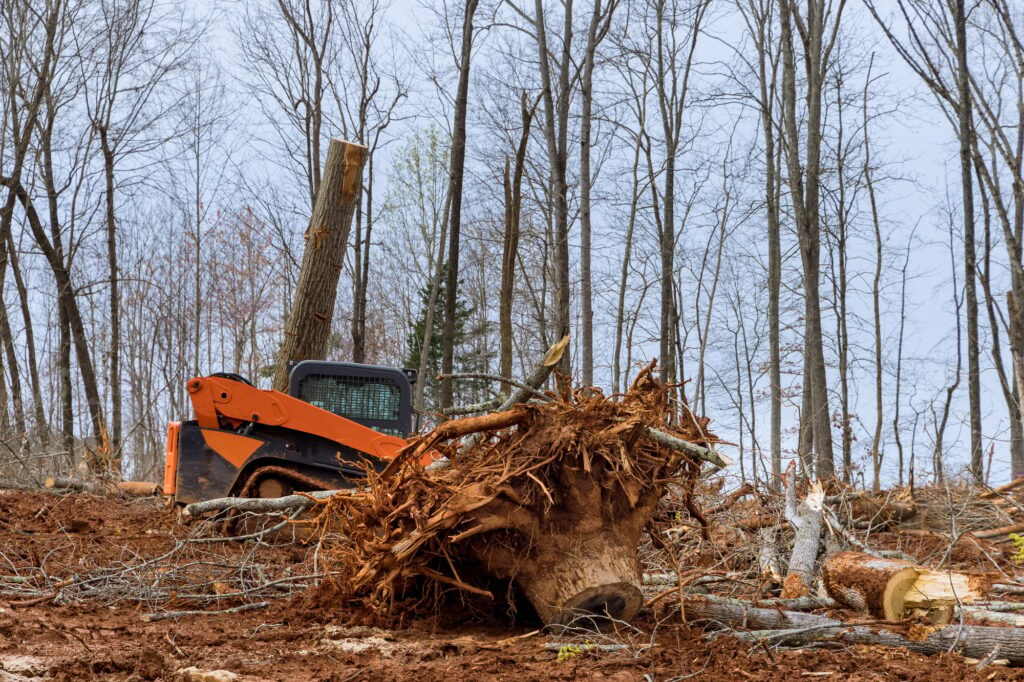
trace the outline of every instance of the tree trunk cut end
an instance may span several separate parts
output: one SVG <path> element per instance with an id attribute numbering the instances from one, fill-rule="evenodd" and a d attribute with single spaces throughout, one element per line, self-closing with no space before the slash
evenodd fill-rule
<path id="1" fill-rule="evenodd" d="M 556 631 L 560 631 L 572 626 L 587 627 L 601 626 L 612 621 L 629 621 L 636 616 L 643 604 L 642 592 L 636 585 L 628 582 L 617 582 L 592 586 L 569 598 L 562 606 L 546 609 L 547 613 L 542 615 L 545 624 Z"/>
<path id="2" fill-rule="evenodd" d="M 823 583 L 829 595 L 848 607 L 867 612 L 889 621 L 898 621 L 910 616 L 924 616 L 936 625 L 947 625 L 952 619 L 955 604 L 971 603 L 982 597 L 987 588 L 983 577 L 953 572 L 937 572 L 906 561 L 874 557 L 856 552 L 840 552 L 827 559 L 822 570 Z"/>

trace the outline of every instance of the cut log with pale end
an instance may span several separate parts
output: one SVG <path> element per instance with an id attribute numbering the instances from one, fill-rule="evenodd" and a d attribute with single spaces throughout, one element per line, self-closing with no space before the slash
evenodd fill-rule
<path id="1" fill-rule="evenodd" d="M 639 586 L 640 578 L 635 552 L 615 542 L 609 543 L 600 554 L 593 554 L 594 545 L 592 540 L 579 548 L 566 547 L 566 551 L 555 557 L 556 561 L 532 572 L 529 578 L 518 581 L 543 622 L 550 626 L 589 625 L 591 619 L 629 621 L 639 612 L 644 600 Z"/>
<path id="2" fill-rule="evenodd" d="M 894 622 L 913 615 L 924 615 L 937 625 L 950 622 L 955 604 L 975 602 L 983 597 L 988 586 L 985 577 L 953 572 L 934 571 L 904 560 L 875 557 L 857 552 L 840 552 L 829 557 L 822 567 L 822 579 L 829 596 L 847 606 Z"/>
<path id="3" fill-rule="evenodd" d="M 162 487 L 156 483 L 145 481 L 121 481 L 116 483 L 117 487 L 124 493 L 130 496 L 138 497 L 155 496 L 162 493 Z"/>
<path id="4" fill-rule="evenodd" d="M 159 494 L 162 490 L 158 484 L 144 481 L 112 481 L 108 482 L 90 481 L 60 476 L 52 476 L 45 479 L 44 486 L 49 489 L 73 490 L 92 493 L 98 495 L 124 495 L 136 497 L 154 496 Z"/>
<path id="5" fill-rule="evenodd" d="M 581 471 L 562 471 L 562 504 L 550 509 L 539 525 L 519 534 L 526 542 L 487 542 L 474 545 L 473 552 L 488 574 L 515 582 L 533 606 L 541 621 L 557 631 L 573 624 L 582 627 L 600 627 L 612 621 L 630 621 L 643 607 L 641 567 L 636 549 L 656 499 L 649 496 L 632 513 L 611 524 L 602 515 L 602 482 Z M 513 515 L 524 510 L 510 504 L 508 509 L 494 508 L 495 516 L 513 520 Z"/>

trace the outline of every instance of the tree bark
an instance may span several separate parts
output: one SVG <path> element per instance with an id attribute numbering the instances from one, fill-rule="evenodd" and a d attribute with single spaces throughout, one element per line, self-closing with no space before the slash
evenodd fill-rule
<path id="1" fill-rule="evenodd" d="M 444 329 L 442 339 L 442 373 L 451 374 L 454 366 L 454 350 L 458 295 L 460 242 L 461 238 L 461 216 L 467 128 L 468 94 L 472 49 L 474 15 L 478 5 L 478 0 L 466 0 L 462 31 L 458 81 L 455 102 L 450 163 L 451 167 L 449 183 L 450 214 Z M 441 383 L 441 409 L 451 407 L 453 402 L 453 385 L 449 379 Z"/>
<path id="2" fill-rule="evenodd" d="M 792 462 L 786 475 L 786 501 L 785 514 L 787 521 L 794 527 L 795 535 L 787 573 L 783 583 L 782 598 L 804 597 L 811 594 L 817 574 L 817 558 L 820 548 L 823 519 L 822 504 L 823 494 L 819 488 L 812 488 L 805 500 L 797 502 L 796 469 Z"/>
<path id="3" fill-rule="evenodd" d="M 306 237 L 306 244 L 292 306 L 286 323 L 283 343 L 278 355 L 274 386 L 279 391 L 287 391 L 290 370 L 289 363 L 309 359 L 324 359 L 332 323 L 339 279 L 354 212 L 358 204 L 362 167 L 367 147 L 333 138 L 329 146 L 321 181 Z"/>
<path id="4" fill-rule="evenodd" d="M 597 46 L 607 32 L 606 22 L 610 20 L 619 0 L 609 0 L 607 7 L 603 10 L 601 0 L 594 0 L 587 36 L 583 65 L 580 76 L 581 101 L 580 205 L 581 235 L 580 256 L 581 278 L 580 290 L 581 308 L 581 379 L 584 387 L 593 386 L 593 314 L 591 260 L 592 227 L 591 222 L 591 191 L 593 180 L 591 166 L 591 136 L 593 101 L 593 78 Z"/>
<path id="5" fill-rule="evenodd" d="M 567 168 L 567 138 L 570 91 L 569 74 L 572 60 L 571 49 L 573 33 L 572 15 L 573 11 L 573 0 L 566 0 L 563 4 L 564 25 L 562 39 L 562 50 L 558 60 L 559 67 L 557 97 L 551 73 L 550 53 L 544 14 L 544 0 L 535 0 L 534 30 L 538 51 L 538 63 L 545 117 L 544 131 L 548 154 L 554 223 L 553 241 L 554 245 L 553 266 L 555 278 L 553 290 L 555 309 L 555 333 L 560 339 L 570 334 L 570 297 L 568 233 L 569 219 Z M 571 371 L 570 354 L 564 352 L 559 369 L 563 375 L 569 376 Z"/>
<path id="6" fill-rule="evenodd" d="M 1024 632 L 1015 628 L 950 625 L 939 629 L 921 640 L 886 630 L 875 630 L 869 627 L 852 625 L 822 615 L 756 607 L 747 602 L 699 595 L 687 595 L 682 602 L 682 610 L 688 621 L 703 620 L 735 627 L 771 630 L 776 632 L 762 635 L 772 637 L 771 642 L 829 640 L 847 644 L 866 644 L 900 648 L 931 655 L 955 651 L 963 655 L 980 659 L 985 657 L 999 644 L 1000 650 L 999 656 L 1016 665 L 1024 663 Z M 787 638 L 783 630 L 793 630 Z M 750 633 L 755 637 L 761 633 Z"/>
<path id="7" fill-rule="evenodd" d="M 109 306 L 110 338 L 109 357 L 111 413 L 110 439 L 111 455 L 111 464 L 115 472 L 120 472 L 122 405 L 120 359 L 120 324 L 121 320 L 117 247 L 117 230 L 114 197 L 115 188 L 114 165 L 114 151 L 111 147 L 108 137 L 108 129 L 106 125 L 99 125 L 98 129 L 103 160 L 106 240 L 108 268 L 110 281 Z"/>
<path id="8" fill-rule="evenodd" d="M 643 132 L 639 131 L 636 136 L 631 176 L 631 198 L 620 271 L 620 279 L 618 283 L 618 296 L 616 312 L 614 353 L 613 364 L 613 392 L 617 394 L 620 390 L 622 371 L 622 359 L 623 331 L 626 324 L 626 295 L 629 279 L 633 245 L 633 237 L 641 192 L 640 187 L 639 166 Z"/>
<path id="9" fill-rule="evenodd" d="M 783 90 L 782 94 L 785 143 L 790 188 L 804 274 L 805 322 L 805 411 L 801 416 L 813 437 L 815 471 L 820 478 L 827 478 L 834 474 L 833 448 L 821 319 L 820 292 L 820 199 L 821 143 L 823 133 L 822 91 L 840 16 L 833 16 L 831 30 L 826 32 L 826 4 L 820 0 L 809 1 L 807 17 L 801 16 L 793 0 L 781 0 L 781 38 L 783 61 Z M 796 20 L 805 26 L 801 36 L 805 46 L 806 112 L 806 152 L 801 154 L 800 145 L 801 137 L 797 120 L 797 58 L 793 40 L 793 24 Z"/>
<path id="10" fill-rule="evenodd" d="M 104 483 L 96 481 L 88 481 L 67 477 L 57 476 L 47 478 L 44 483 L 46 488 L 72 490 L 87 492 L 99 495 L 123 495 L 135 497 L 141 497 L 158 495 L 161 491 L 160 485 L 145 481 L 115 481 Z"/>
<path id="11" fill-rule="evenodd" d="M 2 345 L 9 377 L 9 393 L 13 409 L 13 425 L 17 441 L 21 443 L 20 450 L 24 453 L 28 446 L 23 394 L 21 388 L 20 369 L 14 345 L 14 341 L 5 304 L 0 306 L 0 341 Z M 6 274 L 6 247 L 0 243 L 0 290 L 0 296 L 2 296 Z M 7 410 L 6 405 L 1 409 Z"/>
<path id="12" fill-rule="evenodd" d="M 954 25 L 955 31 L 958 99 L 957 116 L 963 216 L 966 323 L 968 366 L 968 386 L 971 453 L 970 468 L 976 483 L 983 480 L 981 405 L 980 390 L 980 352 L 976 282 L 977 272 L 975 246 L 975 227 L 972 154 L 973 128 L 971 85 L 971 76 L 968 64 L 966 28 L 967 24 L 965 0 L 954 0 Z"/>
<path id="13" fill-rule="evenodd" d="M 48 444 L 50 436 L 45 414 L 37 358 L 36 346 L 27 286 L 21 272 L 20 262 L 8 223 L 6 231 L 0 224 L 0 232 L 6 232 L 6 246 L 8 259 L 18 295 L 21 311 L 26 350 L 27 365 L 33 401 L 34 429 L 44 446 Z M 0 221 L 5 216 L 0 215 Z"/>
<path id="14" fill-rule="evenodd" d="M 529 140 L 531 124 L 535 109 L 527 106 L 526 93 L 522 92 L 521 109 L 522 130 L 519 143 L 516 149 L 513 169 L 510 177 L 508 160 L 506 158 L 504 195 L 505 201 L 505 231 L 503 243 L 501 281 L 499 300 L 499 335 L 500 339 L 499 372 L 503 377 L 511 378 L 513 361 L 512 326 L 512 313 L 515 278 L 515 266 L 519 248 L 521 208 L 522 204 L 522 181 L 524 172 L 526 151 Z M 510 393 L 511 386 L 503 383 L 501 391 L 506 394 Z"/>
<path id="15" fill-rule="evenodd" d="M 875 426 L 871 446 L 872 472 L 872 490 L 877 493 L 881 488 L 880 473 L 882 461 L 881 442 L 884 414 L 883 391 L 883 371 L 881 310 L 881 278 L 883 267 L 883 243 L 871 163 L 871 150 L 869 130 L 868 101 L 868 89 L 871 79 L 873 60 L 872 55 L 864 85 L 862 106 L 863 114 L 864 158 L 863 173 L 869 200 L 875 243 L 875 268 L 872 283 L 872 291 L 874 339 L 875 401 Z M 902 481 L 902 462 L 899 476 Z"/>

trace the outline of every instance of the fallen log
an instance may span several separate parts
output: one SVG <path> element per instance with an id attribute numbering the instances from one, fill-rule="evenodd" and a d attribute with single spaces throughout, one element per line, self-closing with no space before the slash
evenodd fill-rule
<path id="1" fill-rule="evenodd" d="M 995 594 L 1024 595 L 1024 585 L 1004 583 L 996 583 L 991 586 L 990 591 Z"/>
<path id="2" fill-rule="evenodd" d="M 733 463 L 731 459 L 711 449 L 686 441 L 654 428 L 645 427 L 644 432 L 647 437 L 654 442 L 674 450 L 690 455 L 714 465 L 719 468 L 726 468 Z"/>
<path id="3" fill-rule="evenodd" d="M 263 602 L 251 603 L 229 608 L 214 611 L 196 610 L 188 610 L 145 613 L 140 615 L 140 620 L 145 623 L 150 623 L 168 619 L 175 620 L 183 617 L 204 616 L 214 616 L 239 613 L 270 607 L 270 602 Z"/>
<path id="4" fill-rule="evenodd" d="M 999 497 L 999 495 L 1012 491 L 1024 485 L 1024 477 L 1018 477 L 1008 483 L 993 489 L 989 489 L 979 495 L 983 499 L 990 499 Z"/>
<path id="5" fill-rule="evenodd" d="M 990 609 L 970 607 L 965 606 L 957 609 L 957 615 L 970 622 L 978 621 L 986 624 L 1001 625 L 1007 625 L 1013 627 L 1024 627 L 1024 615 L 1016 613 L 991 610 Z"/>
<path id="6" fill-rule="evenodd" d="M 905 635 L 893 630 L 878 629 L 865 625 L 855 625 L 822 615 L 756 607 L 738 600 L 716 599 L 706 595 L 686 595 L 682 604 L 683 613 L 687 622 L 704 621 L 733 628 L 774 631 L 772 635 L 764 638 L 777 643 L 808 643 L 816 641 L 833 641 L 846 644 L 864 644 L 906 649 L 930 655 L 954 651 L 973 658 L 982 659 L 998 646 L 1001 657 L 1007 659 L 1011 665 L 1024 665 L 1024 629 L 956 624 L 922 630 L 911 630 Z"/>
<path id="7" fill-rule="evenodd" d="M 996 528 L 972 532 L 972 536 L 981 539 L 997 538 L 1007 536 L 1012 533 L 1018 533 L 1024 531 L 1024 523 L 1017 523 Z"/>
<path id="8" fill-rule="evenodd" d="M 723 512 L 728 510 L 737 502 L 744 497 L 755 493 L 754 487 L 749 483 L 745 483 L 731 492 L 719 503 L 704 510 L 704 514 L 708 516 Z"/>
<path id="9" fill-rule="evenodd" d="M 768 527 L 758 530 L 758 562 L 762 580 L 771 584 L 782 584 L 783 580 L 781 565 L 781 556 L 776 541 L 778 536 L 774 527 Z"/>
<path id="10" fill-rule="evenodd" d="M 158 495 L 162 493 L 162 486 L 156 483 L 145 481 L 121 481 L 116 483 L 119 489 L 124 493 L 130 496 L 136 496 L 141 497 Z"/>
<path id="11" fill-rule="evenodd" d="M 781 523 L 781 519 L 777 516 L 765 513 L 760 513 L 755 515 L 741 519 L 736 522 L 738 526 L 744 530 L 752 532 L 776 526 Z"/>
<path id="12" fill-rule="evenodd" d="M 851 508 L 851 513 L 854 519 L 867 522 L 871 526 L 877 528 L 883 528 L 909 521 L 917 515 L 918 509 L 916 502 L 912 499 L 902 499 L 895 497 L 880 499 L 866 492 L 858 491 L 857 495 L 853 497 L 850 504 Z"/>
<path id="13" fill-rule="evenodd" d="M 259 512 L 266 513 L 312 507 L 320 500 L 325 500 L 340 494 L 352 494 L 352 489 L 340 490 L 316 491 L 275 498 L 244 498 L 236 497 L 218 498 L 190 504 L 184 507 L 181 514 L 184 518 L 195 518 L 211 512 L 233 509 L 238 511 Z"/>
<path id="14" fill-rule="evenodd" d="M 971 603 L 982 598 L 987 589 L 987 581 L 983 577 L 954 572 L 938 572 L 903 560 L 871 556 L 857 552 L 839 552 L 828 558 L 822 568 L 822 581 L 829 595 L 846 606 L 891 621 L 898 621 L 910 615 L 924 615 L 936 624 L 946 624 L 952 619 L 954 606 L 963 603 Z"/>
<path id="15" fill-rule="evenodd" d="M 62 489 L 93 493 L 99 495 L 123 495 L 135 497 L 142 497 L 159 495 L 162 489 L 158 484 L 144 481 L 113 481 L 109 482 L 89 481 L 68 477 L 54 476 L 46 479 L 43 485 L 49 489 Z"/>

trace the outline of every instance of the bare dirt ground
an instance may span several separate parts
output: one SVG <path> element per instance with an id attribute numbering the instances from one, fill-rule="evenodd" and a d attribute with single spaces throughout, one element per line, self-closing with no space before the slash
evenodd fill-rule
<path id="1" fill-rule="evenodd" d="M 32 575 L 22 595 L 0 597 L 0 682 L 35 680 L 189 680 L 183 669 L 227 670 L 242 680 L 340 681 L 345 680 L 557 680 L 580 679 L 633 680 L 703 679 L 710 680 L 995 680 L 1024 678 L 1024 671 L 989 666 L 979 672 L 956 653 L 930 657 L 882 647 L 843 647 L 835 649 L 772 650 L 726 637 L 708 641 L 705 629 L 683 624 L 668 598 L 659 612 L 644 614 L 632 632 L 608 633 L 591 644 L 626 644 L 615 652 L 588 645 L 584 638 L 568 639 L 532 631 L 530 627 L 458 621 L 458 615 L 402 623 L 387 630 L 369 625 L 367 614 L 341 607 L 315 590 L 280 596 L 263 609 L 241 613 L 187 617 L 143 622 L 142 614 L 192 608 L 215 609 L 239 605 L 236 586 L 225 587 L 223 604 L 190 605 L 188 595 L 144 595 L 145 574 L 137 581 L 106 579 L 103 589 L 88 592 L 81 577 L 159 557 L 174 548 L 181 531 L 175 515 L 152 500 L 113 500 L 84 495 L 57 496 L 28 492 L 0 491 L 0 580 L 16 585 L 15 577 Z M 264 550 L 260 564 L 283 575 L 307 571 L 308 551 L 292 544 Z M 236 571 L 252 550 L 243 543 L 220 543 L 202 561 Z M 923 559 L 945 550 L 930 538 L 893 539 L 892 543 Z M 966 564 L 991 560 L 964 545 L 963 555 L 953 560 Z M 53 591 L 39 594 L 38 575 L 47 575 Z M 76 580 L 77 592 L 64 594 L 59 585 Z M 549 648 L 550 643 L 575 642 L 579 648 Z"/>

